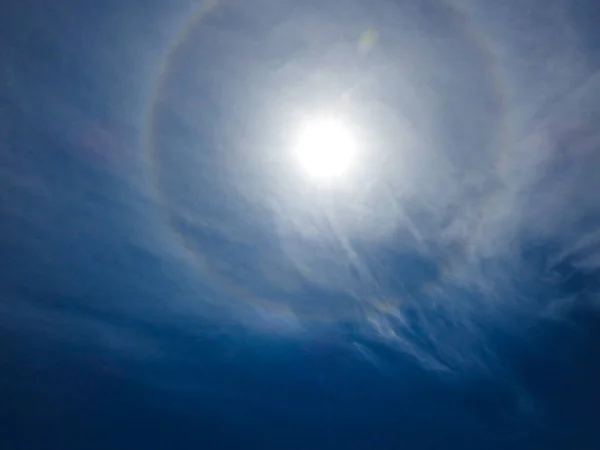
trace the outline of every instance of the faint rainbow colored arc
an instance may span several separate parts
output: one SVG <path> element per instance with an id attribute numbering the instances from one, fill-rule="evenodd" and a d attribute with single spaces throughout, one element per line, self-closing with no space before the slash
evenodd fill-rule
<path id="1" fill-rule="evenodd" d="M 285 302 L 259 297 L 243 286 L 233 285 L 217 273 L 210 273 L 209 262 L 190 247 L 183 233 L 178 230 L 173 221 L 169 206 L 169 200 L 165 195 L 161 185 L 160 166 L 157 159 L 157 149 L 155 145 L 155 125 L 164 87 L 170 75 L 170 71 L 182 48 L 188 40 L 191 33 L 201 25 L 205 19 L 227 0 L 206 0 L 183 23 L 180 29 L 168 45 L 160 60 L 158 72 L 149 90 L 149 98 L 144 116 L 142 131 L 149 188 L 155 200 L 163 210 L 165 221 L 178 249 L 182 250 L 186 258 L 199 270 L 217 280 L 220 288 L 224 288 L 235 297 L 253 307 L 266 308 L 273 313 L 283 315 L 295 313 L 285 306 Z M 498 108 L 502 111 L 501 129 L 496 133 L 497 139 L 498 158 L 496 162 L 496 171 L 502 171 L 511 155 L 512 137 L 509 119 L 508 91 L 504 76 L 493 47 L 488 37 L 480 28 L 467 9 L 453 0 L 445 0 L 468 39 L 475 45 L 481 57 L 485 60 Z M 333 319 L 312 313 L 302 313 L 300 318 L 309 320 L 328 321 Z M 445 277 L 453 263 L 449 260 L 440 272 L 440 278 Z M 476 223 L 474 227 L 476 233 L 480 223 Z"/>

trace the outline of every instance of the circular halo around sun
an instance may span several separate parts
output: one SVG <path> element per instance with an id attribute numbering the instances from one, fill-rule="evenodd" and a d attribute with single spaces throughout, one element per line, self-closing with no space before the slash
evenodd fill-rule
<path id="1" fill-rule="evenodd" d="M 313 179 L 323 181 L 334 180 L 344 175 L 351 167 L 357 158 L 358 146 L 356 137 L 347 123 L 340 118 L 329 115 L 323 115 L 304 120 L 298 130 L 294 144 L 294 154 L 298 162 L 306 174 Z"/>

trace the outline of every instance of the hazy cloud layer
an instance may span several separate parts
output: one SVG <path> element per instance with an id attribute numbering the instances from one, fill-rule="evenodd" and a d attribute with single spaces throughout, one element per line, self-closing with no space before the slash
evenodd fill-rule
<path id="1" fill-rule="evenodd" d="M 154 14 L 133 3 L 128 11 L 107 7 L 93 27 L 101 52 L 81 51 L 59 63 L 26 55 L 44 50 L 28 48 L 24 33 L 1 49 L 11 63 L 3 73 L 0 145 L 3 271 L 8 299 L 0 309 L 4 331 L 16 329 L 138 356 L 143 361 L 189 362 L 195 350 L 178 351 L 156 337 L 165 329 L 194 341 L 239 325 L 247 335 L 306 342 L 313 353 L 325 341 L 384 373 L 398 362 L 388 353 L 404 355 L 439 374 L 490 373 L 497 379 L 517 378 L 507 359 L 507 346 L 539 338 L 539 324 L 569 324 L 578 308 L 596 307 L 598 300 L 600 186 L 599 159 L 600 80 L 597 57 L 585 45 L 591 31 L 580 27 L 568 1 L 454 2 L 366 2 L 339 0 L 327 3 L 261 0 L 225 2 L 193 26 L 177 49 L 164 56 L 195 8 L 181 1 Z M 347 112 L 359 126 L 370 156 L 348 186 L 323 193 L 301 182 L 286 155 L 288 127 L 300 112 L 329 107 Z M 71 28 L 49 21 L 29 26 L 31 33 L 46 37 L 52 50 L 61 54 Z M 72 309 L 32 301 L 40 291 L 66 297 Z M 517 407 L 530 410 L 533 406 L 515 383 Z M 376 33 L 377 39 L 368 51 L 360 46 L 364 31 Z M 153 382 L 176 386 L 171 373 Z M 240 344 L 230 344 L 228 358 L 240 354 Z"/>

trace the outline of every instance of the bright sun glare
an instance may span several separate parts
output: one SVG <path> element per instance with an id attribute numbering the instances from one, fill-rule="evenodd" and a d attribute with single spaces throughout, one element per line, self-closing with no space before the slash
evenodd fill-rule
<path id="1" fill-rule="evenodd" d="M 330 180 L 340 177 L 348 170 L 355 160 L 357 151 L 357 142 L 351 130 L 343 120 L 329 116 L 325 116 L 307 120 L 300 129 L 295 144 L 295 154 L 306 173 L 313 178 L 321 180 Z"/>

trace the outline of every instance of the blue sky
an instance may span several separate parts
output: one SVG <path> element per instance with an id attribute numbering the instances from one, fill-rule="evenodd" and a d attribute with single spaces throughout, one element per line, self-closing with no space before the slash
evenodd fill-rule
<path id="1" fill-rule="evenodd" d="M 290 0 L 102 2 L 48 4 L 34 0 L 0 6 L 0 149 L 1 334 L 0 426 L 9 448 L 341 448 L 597 448 L 599 439 L 594 411 L 600 397 L 597 380 L 599 231 L 598 130 L 600 82 L 594 2 L 538 1 L 479 2 L 462 0 L 412 2 L 345 0 L 294 2 Z M 295 123 L 326 110 L 347 118 L 363 149 L 360 161 L 342 181 L 320 186 L 301 174 L 290 155 Z"/>

